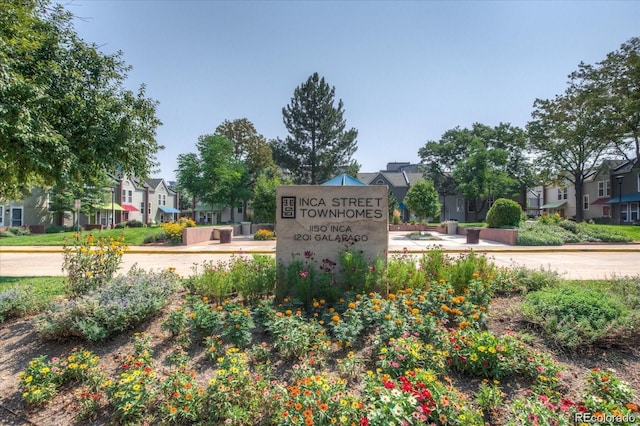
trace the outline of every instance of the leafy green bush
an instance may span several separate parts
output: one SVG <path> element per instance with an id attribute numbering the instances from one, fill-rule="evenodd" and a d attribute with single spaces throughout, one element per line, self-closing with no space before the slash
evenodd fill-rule
<path id="1" fill-rule="evenodd" d="M 17 236 L 26 236 L 31 234 L 30 228 L 26 227 L 9 227 L 7 230 L 11 233 Z"/>
<path id="2" fill-rule="evenodd" d="M 144 223 L 138 220 L 130 220 L 126 222 L 127 227 L 132 228 L 137 228 L 144 227 Z"/>
<path id="3" fill-rule="evenodd" d="M 492 205 L 487 214 L 486 221 L 489 228 L 515 227 L 519 225 L 522 215 L 522 208 L 518 203 L 512 200 L 503 198 L 499 198 Z"/>
<path id="4" fill-rule="evenodd" d="M 275 258 L 265 255 L 253 255 L 251 258 L 243 257 L 234 258 L 230 268 L 231 274 L 230 278 L 235 284 L 236 289 L 240 292 L 244 300 L 250 304 L 254 304 L 258 300 L 272 294 L 275 287 L 276 277 Z"/>
<path id="5" fill-rule="evenodd" d="M 2 238 L 7 237 L 7 238 L 11 237 L 15 237 L 16 235 L 13 233 L 9 231 L 0 231 L 0 238 Z"/>
<path id="6" fill-rule="evenodd" d="M 35 319 L 35 327 L 42 336 L 49 339 L 58 339 L 70 336 L 78 337 L 91 341 L 103 340 L 112 335 L 135 326 L 156 314 L 169 302 L 170 297 L 180 286 L 179 279 L 174 273 L 167 271 L 159 273 L 144 271 L 133 267 L 127 275 L 117 277 L 98 290 L 68 301 L 55 303 L 46 311 Z"/>
<path id="7" fill-rule="evenodd" d="M 117 239 L 112 238 L 106 239 L 101 237 L 97 239 L 91 234 L 73 234 L 72 245 L 64 247 L 64 254 L 63 271 L 67 272 L 68 279 L 67 286 L 67 293 L 71 296 L 77 296 L 98 288 L 110 280 L 118 269 L 124 252 L 127 248 L 124 244 L 124 236 Z"/>
<path id="8" fill-rule="evenodd" d="M 0 323 L 4 322 L 8 318 L 21 316 L 28 311 L 31 304 L 30 301 L 33 297 L 33 293 L 29 288 L 21 287 L 17 287 L 1 292 L 0 293 Z"/>
<path id="9" fill-rule="evenodd" d="M 556 226 L 548 225 L 542 222 L 526 222 L 521 224 L 518 232 L 517 245 L 528 246 L 559 246 L 564 244 L 565 240 L 562 236 L 563 233 L 568 234 L 568 232 Z"/>
<path id="10" fill-rule="evenodd" d="M 71 232 L 77 229 L 73 226 L 66 226 L 54 225 L 50 225 L 45 228 L 45 233 L 49 234 L 50 233 L 58 233 Z"/>
<path id="11" fill-rule="evenodd" d="M 640 322 L 638 316 L 633 316 L 628 307 L 607 292 L 597 289 L 572 286 L 558 287 L 548 288 L 528 294 L 522 306 L 524 317 L 529 321 L 540 326 L 544 331 L 549 340 L 561 346 L 574 349 L 580 346 L 595 343 L 606 339 L 615 342 L 616 338 L 634 330 Z"/>

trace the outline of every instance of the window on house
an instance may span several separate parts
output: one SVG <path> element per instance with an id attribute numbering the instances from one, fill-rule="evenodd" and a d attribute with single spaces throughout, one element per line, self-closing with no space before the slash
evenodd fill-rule
<path id="1" fill-rule="evenodd" d="M 635 222 L 639 220 L 639 203 L 637 202 L 634 202 L 630 203 L 630 218 L 631 222 Z"/>
<path id="2" fill-rule="evenodd" d="M 637 176 L 637 191 L 640 192 L 640 173 L 638 173 Z"/>
<path id="3" fill-rule="evenodd" d="M 143 212 L 144 212 L 145 207 L 145 203 L 143 200 L 140 204 L 140 211 Z"/>
<path id="4" fill-rule="evenodd" d="M 0 226 L 3 226 L 4 214 L 4 206 L 2 205 L 0 205 Z"/>
<path id="5" fill-rule="evenodd" d="M 589 195 L 583 195 L 583 210 L 589 210 Z"/>
<path id="6" fill-rule="evenodd" d="M 130 205 L 132 202 L 132 190 L 128 190 L 128 196 L 127 201 Z"/>
<path id="7" fill-rule="evenodd" d="M 598 197 L 608 197 L 610 193 L 610 180 L 601 180 L 603 181 L 598 181 Z"/>
<path id="8" fill-rule="evenodd" d="M 611 216 L 611 207 L 609 206 L 603 206 L 603 216 Z"/>
<path id="9" fill-rule="evenodd" d="M 237 212 L 238 214 L 242 214 L 242 208 L 241 206 L 237 208 Z"/>
<path id="10" fill-rule="evenodd" d="M 384 185 L 384 181 L 381 179 L 377 179 L 379 180 L 376 180 L 375 184 L 378 185 Z"/>
<path id="11" fill-rule="evenodd" d="M 123 189 L 122 191 L 121 200 L 120 202 L 122 203 L 126 203 L 127 197 L 127 190 Z"/>
<path id="12" fill-rule="evenodd" d="M 568 199 L 568 188 L 564 187 L 566 188 L 558 188 L 558 200 L 564 200 Z"/>
<path id="13" fill-rule="evenodd" d="M 475 201 L 470 201 L 468 204 L 468 213 L 475 213 L 476 209 L 476 205 Z"/>
<path id="14" fill-rule="evenodd" d="M 628 212 L 629 204 L 627 203 L 623 203 L 620 205 L 621 211 L 621 218 L 622 222 L 627 222 L 628 220 L 629 215 Z"/>
<path id="15" fill-rule="evenodd" d="M 152 204 L 150 201 L 148 204 L 148 214 L 151 215 L 151 212 Z"/>
<path id="16" fill-rule="evenodd" d="M 457 198 L 456 201 L 456 212 L 464 212 L 464 199 L 462 198 Z"/>

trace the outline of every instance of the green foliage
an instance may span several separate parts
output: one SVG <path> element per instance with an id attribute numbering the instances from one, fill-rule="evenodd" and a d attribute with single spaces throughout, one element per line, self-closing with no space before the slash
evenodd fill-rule
<path id="1" fill-rule="evenodd" d="M 171 332 L 168 342 L 165 336 L 134 335 L 132 352 L 120 356 L 121 366 L 114 371 L 92 353 L 81 349 L 59 359 L 43 356 L 33 359 L 17 379 L 24 401 L 39 406 L 56 397 L 62 389 L 69 392 L 64 398 L 79 407 L 79 418 L 102 422 L 110 420 L 119 424 L 279 424 L 364 424 L 384 426 L 406 420 L 417 424 L 468 425 L 497 424 L 522 425 L 545 424 L 571 424 L 576 413 L 637 415 L 634 390 L 610 371 L 593 370 L 587 374 L 584 390 L 568 389 L 560 383 L 560 366 L 547 354 L 532 348 L 532 338 L 507 331 L 501 335 L 487 331 L 483 323 L 490 299 L 482 260 L 449 258 L 440 249 L 418 262 L 428 267 L 429 282 L 421 288 L 405 288 L 384 297 L 377 293 L 342 293 L 334 303 L 313 298 L 308 311 L 299 300 L 284 298 L 281 302 L 263 298 L 255 308 L 244 307 L 237 300 L 211 304 L 208 298 L 187 296 L 186 303 L 168 314 L 162 328 Z M 599 289 L 629 306 L 637 306 L 640 295 L 637 279 L 582 283 L 582 287 Z M 457 276 L 464 277 L 469 264 L 480 265 L 458 295 L 452 284 L 440 277 L 455 263 L 463 263 Z M 509 384 L 526 385 L 530 389 L 515 401 L 505 399 L 497 381 L 488 382 L 488 378 L 509 377 Z M 83 311 L 73 322 L 81 322 L 96 306 L 111 306 L 104 297 Z M 142 298 L 121 297 L 122 291 L 110 298 L 121 304 L 139 304 Z M 473 397 L 468 386 L 461 388 L 458 383 L 483 381 Z M 168 351 L 167 344 L 175 346 L 166 359 L 171 367 L 155 368 Z M 263 341 L 253 342 L 254 318 Z M 199 347 L 187 347 L 193 337 L 201 338 Z M 130 281 L 127 287 L 133 292 L 143 284 Z M 162 348 L 161 354 L 156 357 L 150 348 Z M 512 271 L 518 282 L 524 274 Z M 365 281 L 353 274 L 351 282 Z M 579 394 L 579 402 L 568 399 Z M 516 282 L 517 287 L 533 285 Z"/>
<path id="2" fill-rule="evenodd" d="M 531 167 L 525 151 L 526 135 L 522 129 L 503 123 L 495 127 L 491 127 L 475 122 L 471 129 L 454 128 L 445 132 L 438 141 L 428 141 L 419 151 L 419 155 L 426 166 L 425 177 L 431 179 L 441 194 L 463 194 L 466 200 L 485 200 L 489 198 L 507 197 L 515 195 L 522 189 L 532 184 Z"/>
<path id="3" fill-rule="evenodd" d="M 0 324 L 9 318 L 23 316 L 29 309 L 33 296 L 34 298 L 33 291 L 27 287 L 18 287 L 0 292 Z"/>
<path id="4" fill-rule="evenodd" d="M 66 301 L 56 302 L 35 319 L 35 326 L 42 337 L 49 339 L 59 339 L 72 336 L 92 341 L 98 341 L 133 327 L 155 315 L 168 303 L 170 298 L 180 285 L 178 277 L 171 272 L 156 273 L 133 269 L 126 275 L 117 277 L 100 288 L 85 295 Z"/>
<path id="5" fill-rule="evenodd" d="M 0 65 L 3 83 L 0 87 L 0 98 L 5 106 L 0 114 L 0 150 L 3 154 L 0 164 L 0 194 L 9 199 L 20 199 L 31 186 L 52 186 L 63 183 L 87 183 L 97 176 L 120 169 L 127 174 L 145 178 L 153 166 L 155 154 L 162 148 L 155 140 L 156 127 L 161 124 L 156 115 L 157 102 L 146 97 L 144 85 L 135 93 L 124 88 L 130 67 L 124 63 L 121 52 L 110 55 L 102 54 L 97 46 L 81 39 L 72 27 L 73 15 L 58 4 L 53 4 L 47 0 L 22 2 L 4 1 L 0 3 Z"/>
<path id="6" fill-rule="evenodd" d="M 275 223 L 276 215 L 276 187 L 285 184 L 282 178 L 278 173 L 268 170 L 259 174 L 255 185 L 253 195 L 250 201 L 250 205 L 253 209 L 254 213 L 259 220 L 269 223 Z"/>
<path id="7" fill-rule="evenodd" d="M 212 206 L 218 204 L 236 206 L 240 200 L 247 200 L 250 196 L 247 186 L 249 179 L 249 174 L 242 160 L 235 156 L 233 142 L 220 135 L 201 135 L 196 145 L 198 153 L 179 154 L 178 159 L 178 167 L 176 174 L 179 187 L 185 190 L 200 202 Z M 236 210 L 232 208 L 232 215 Z"/>
<path id="8" fill-rule="evenodd" d="M 564 286 L 548 288 L 528 294 L 522 306 L 523 314 L 527 320 L 540 326 L 549 340 L 560 346 L 575 349 L 587 345 L 605 341 L 618 344 L 624 344 L 623 337 L 632 332 L 640 324 L 640 317 L 633 315 L 625 304 L 609 293 L 597 289 L 574 286 Z"/>
<path id="9" fill-rule="evenodd" d="M 294 180 L 296 184 L 321 184 L 341 172 L 342 168 L 356 165 L 352 157 L 357 148 L 357 130 L 353 128 L 346 130 L 346 122 L 343 117 L 344 111 L 342 99 L 334 106 L 335 90 L 318 73 L 314 73 L 303 83 L 295 89 L 290 104 L 283 108 L 283 120 L 289 134 L 284 141 L 279 139 L 272 142 L 272 149 L 276 163 L 285 169 L 295 171 Z"/>
<path id="10" fill-rule="evenodd" d="M 421 219 L 435 218 L 440 216 L 441 203 L 439 201 L 439 196 L 431 181 L 425 180 L 411 185 L 403 201 L 412 212 Z"/>
<path id="11" fill-rule="evenodd" d="M 512 200 L 503 198 L 498 198 L 493 204 L 489 210 L 486 218 L 487 226 L 490 228 L 516 227 L 520 222 L 522 215 L 522 208 L 518 203 Z"/>
<path id="12" fill-rule="evenodd" d="M 120 265 L 121 259 L 127 247 L 123 244 L 124 236 L 116 240 L 112 238 L 108 241 L 102 237 L 96 240 L 93 234 L 74 234 L 74 239 L 71 246 L 64 246 L 64 254 L 63 271 L 67 271 L 67 293 L 71 296 L 77 296 L 99 288 L 107 283 L 115 273 Z"/>
<path id="13" fill-rule="evenodd" d="M 235 258 L 230 267 L 231 271 L 230 277 L 235 284 L 235 288 L 248 304 L 254 304 L 259 300 L 273 294 L 276 280 L 275 258 L 265 255 L 252 255 L 250 258 L 246 257 L 239 257 Z"/>
<path id="14" fill-rule="evenodd" d="M 220 303 L 233 292 L 238 291 L 247 303 L 252 304 L 261 298 L 273 294 L 276 278 L 275 260 L 269 256 L 261 255 L 254 255 L 250 257 L 232 257 L 228 262 L 220 261 L 215 263 L 211 261 L 203 263 L 200 269 L 194 268 L 195 274 L 190 277 L 185 284 L 192 293 L 210 298 Z"/>
<path id="15" fill-rule="evenodd" d="M 98 383 L 102 375 L 98 366 L 99 358 L 91 352 L 83 349 L 74 349 L 69 355 L 63 358 L 55 357 L 49 360 L 45 354 L 31 360 L 26 370 L 20 373 L 18 377 L 23 399 L 29 404 L 39 406 L 48 402 L 55 396 L 62 385 L 73 381 Z"/>
<path id="16" fill-rule="evenodd" d="M 525 222 L 520 225 L 517 244 L 520 245 L 541 246 L 548 245 L 562 245 L 566 243 L 593 242 L 628 242 L 633 240 L 632 236 L 614 229 L 589 224 L 584 222 L 580 223 L 561 219 L 558 215 L 541 216 L 536 222 Z"/>
<path id="17" fill-rule="evenodd" d="M 0 323 L 10 318 L 19 317 L 30 314 L 39 312 L 46 308 L 53 299 L 64 295 L 64 277 L 0 277 Z"/>
<path id="18" fill-rule="evenodd" d="M 526 246 L 556 246 L 563 245 L 568 238 L 570 234 L 558 227 L 541 223 L 526 222 L 521 224 L 518 232 L 517 245 Z"/>

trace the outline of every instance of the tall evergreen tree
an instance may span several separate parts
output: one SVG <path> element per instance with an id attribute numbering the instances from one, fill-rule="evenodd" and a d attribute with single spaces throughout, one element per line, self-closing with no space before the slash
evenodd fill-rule
<path id="1" fill-rule="evenodd" d="M 271 142 L 276 163 L 292 173 L 294 182 L 298 184 L 319 184 L 344 171 L 358 165 L 351 157 L 357 149 L 357 130 L 353 128 L 346 130 L 346 122 L 343 117 L 344 111 L 342 99 L 334 106 L 335 87 L 331 87 L 315 72 L 307 81 L 296 88 L 290 104 L 283 108 L 283 120 L 289 134 L 284 141 L 279 139 Z"/>

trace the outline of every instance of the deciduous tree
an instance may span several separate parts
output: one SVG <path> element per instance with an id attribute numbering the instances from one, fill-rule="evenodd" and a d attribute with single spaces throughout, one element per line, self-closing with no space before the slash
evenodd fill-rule
<path id="1" fill-rule="evenodd" d="M 613 155 L 616 145 L 610 136 L 614 133 L 611 122 L 605 119 L 603 110 L 599 104 L 602 96 L 591 92 L 595 88 L 582 85 L 583 81 L 574 74 L 570 76 L 570 84 L 563 95 L 558 95 L 553 99 L 535 99 L 532 118 L 527 127 L 531 147 L 537 156 L 537 162 L 545 168 L 556 181 L 566 180 L 574 185 L 576 200 L 576 221 L 583 221 L 583 202 L 584 183 L 588 174 L 593 171 L 608 153 Z"/>
<path id="2" fill-rule="evenodd" d="M 155 140 L 156 128 L 161 124 L 156 115 L 157 102 L 147 97 L 144 85 L 135 93 L 124 88 L 124 84 L 130 67 L 125 64 L 120 53 L 109 55 L 101 53 L 95 44 L 84 42 L 74 31 L 71 14 L 58 5 L 52 6 L 48 0 L 28 0 L 22 1 L 0 0 L 0 199 L 21 198 L 33 185 L 52 186 L 73 183 L 83 184 L 101 174 L 119 169 L 129 175 L 146 177 L 154 165 L 155 155 L 161 147 Z"/>
<path id="3" fill-rule="evenodd" d="M 224 137 L 215 135 L 205 135 L 199 137 L 197 145 L 198 153 L 179 154 L 178 159 L 178 167 L 176 174 L 179 187 L 183 188 L 199 201 L 210 206 L 213 212 L 214 205 L 230 206 L 232 210 L 232 221 L 235 221 L 235 209 L 240 201 L 249 197 L 247 188 L 248 174 L 243 162 L 234 156 L 233 143 Z"/>
<path id="4" fill-rule="evenodd" d="M 530 183 L 530 168 L 524 150 L 526 146 L 526 134 L 522 129 L 503 123 L 493 128 L 476 122 L 471 129 L 454 128 L 444 133 L 439 141 L 429 141 L 419 151 L 427 178 L 432 180 L 441 195 L 463 194 L 468 202 L 480 202 L 479 210 L 483 210 L 485 202 L 492 198 L 516 196 L 524 191 Z"/>
<path id="5" fill-rule="evenodd" d="M 428 218 L 439 217 L 441 206 L 441 204 L 438 200 L 438 194 L 431 181 L 427 180 L 417 182 L 410 187 L 404 199 L 404 202 L 411 211 L 421 220 L 427 219 Z"/>

